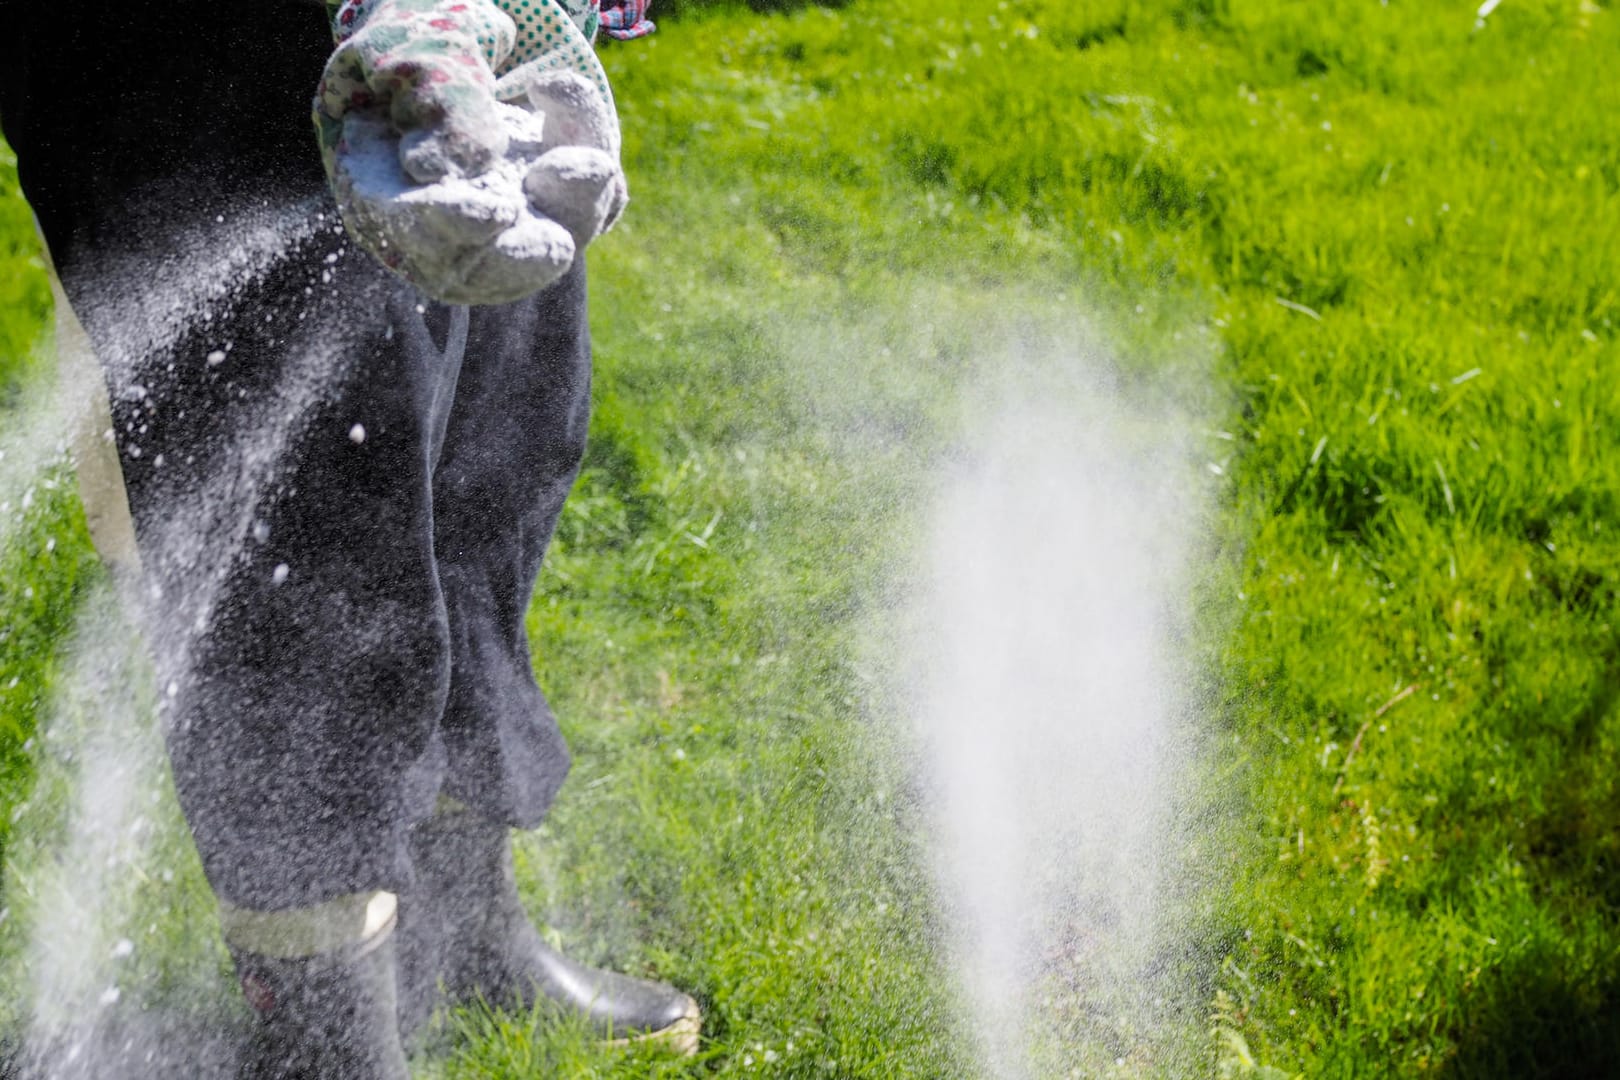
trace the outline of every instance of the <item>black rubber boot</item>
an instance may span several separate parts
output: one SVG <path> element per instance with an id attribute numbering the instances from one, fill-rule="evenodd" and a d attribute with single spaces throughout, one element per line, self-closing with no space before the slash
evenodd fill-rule
<path id="1" fill-rule="evenodd" d="M 345 951 L 297 959 L 281 959 L 232 950 L 244 996 L 259 1018 L 254 1035 L 238 1066 L 237 1080 L 408 1080 L 409 1074 L 398 1026 L 395 950 L 390 934 Z"/>
<path id="2" fill-rule="evenodd" d="M 588 967 L 559 954 L 545 944 L 520 904 L 514 880 L 509 828 L 485 822 L 469 811 L 439 812 L 413 832 L 412 854 L 417 880 L 412 892 L 400 897 L 401 1028 L 409 1034 L 425 1022 L 439 1003 L 463 1004 L 481 1000 L 496 1006 L 529 1008 L 546 1001 L 585 1020 L 607 1040 L 618 1042 L 657 1042 L 680 1054 L 696 1053 L 702 1015 L 694 999 L 669 985 Z"/>

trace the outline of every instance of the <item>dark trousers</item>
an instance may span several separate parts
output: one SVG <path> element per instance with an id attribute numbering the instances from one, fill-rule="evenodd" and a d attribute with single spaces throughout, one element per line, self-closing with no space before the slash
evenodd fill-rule
<path id="1" fill-rule="evenodd" d="M 568 769 L 568 752 L 532 673 L 523 619 L 546 546 L 583 454 L 590 387 L 583 266 L 537 297 L 501 307 L 452 308 L 428 301 L 346 242 L 327 191 L 309 124 L 310 101 L 331 43 L 321 5 L 289 0 L 87 0 L 50 4 L 5 0 L 0 6 L 0 118 L 67 293 L 90 335 L 108 383 L 116 439 L 144 570 L 145 622 L 156 657 L 168 747 L 180 800 L 215 891 L 235 905 L 269 910 L 410 884 L 407 832 L 443 793 L 511 826 L 530 827 L 543 815 Z"/>

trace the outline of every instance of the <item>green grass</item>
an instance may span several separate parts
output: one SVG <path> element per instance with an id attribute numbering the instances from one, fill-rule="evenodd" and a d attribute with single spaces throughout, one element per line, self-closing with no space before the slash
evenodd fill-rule
<path id="1" fill-rule="evenodd" d="M 565 1026 L 469 1015 L 420 1063 L 424 1076 L 731 1074 L 898 1077 L 970 1075 L 903 769 L 886 750 L 887 717 L 860 639 L 894 591 L 929 452 L 951 439 L 954 394 L 1030 327 L 1099 326 L 1128 370 L 1217 384 L 1208 454 L 1219 505 L 1198 652 L 1212 689 L 1201 719 L 1228 802 L 1218 839 L 1229 862 L 1207 923 L 1206 1030 L 1193 1060 L 1130 1060 L 1122 1075 L 1566 1077 L 1620 1073 L 1620 876 L 1617 872 L 1620 651 L 1616 631 L 1620 274 L 1619 11 L 1577 0 L 1509 0 L 1476 32 L 1473 3 L 1109 0 L 1061 6 L 866 1 L 780 14 L 689 7 L 651 39 L 606 51 L 624 121 L 634 201 L 624 225 L 592 252 L 599 376 L 592 448 L 530 615 L 543 680 L 565 720 L 578 765 L 551 821 L 521 849 L 527 897 L 555 937 L 583 957 L 681 981 L 705 999 L 712 1038 L 697 1066 L 662 1065 L 597 1050 Z M 0 563 L 0 831 L 31 782 L 24 741 L 49 700 L 78 603 L 98 575 L 60 471 L 45 474 Z M 48 303 L 8 166 L 0 174 L 0 382 L 8 401 L 45 374 L 30 348 Z"/>

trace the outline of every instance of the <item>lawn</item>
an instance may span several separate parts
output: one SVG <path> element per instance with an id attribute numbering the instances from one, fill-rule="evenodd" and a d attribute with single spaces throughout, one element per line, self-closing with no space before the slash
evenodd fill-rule
<path id="1" fill-rule="evenodd" d="M 1085 1026 L 1062 1056 L 1084 1075 L 1563 1077 L 1620 1075 L 1620 708 L 1618 329 L 1620 310 L 1619 10 L 1590 0 L 1507 0 L 1481 21 L 1473 3 L 1352 0 L 1099 0 L 1039 8 L 989 0 L 857 0 L 844 7 L 762 11 L 685 3 L 648 40 L 604 50 L 624 122 L 633 207 L 591 254 L 598 379 L 590 453 L 529 615 L 538 666 L 575 750 L 576 768 L 551 820 L 519 852 L 526 898 L 550 934 L 575 954 L 691 986 L 708 1006 L 708 1042 L 696 1064 L 660 1062 L 596 1048 L 568 1025 L 468 1013 L 418 1058 L 422 1077 L 725 1075 L 886 1077 L 982 1076 L 949 962 L 918 799 L 870 633 L 902 591 L 933 460 L 948 451 L 960 421 L 959 397 L 1011 342 L 1084 324 L 1130 378 L 1202 385 L 1208 422 L 1191 434 L 1213 507 L 1187 648 L 1199 673 L 1203 832 L 1220 865 L 1186 904 L 1198 938 L 1184 959 L 1191 1005 L 1166 1034 L 1133 1037 L 1124 1023 Z M 17 1035 L 27 922 L 39 918 L 55 823 L 72 804 L 70 738 L 101 699 L 84 691 L 86 642 L 107 592 L 50 427 L 33 421 L 50 376 L 49 297 L 10 160 L 0 176 L 0 847 L 9 867 L 0 901 L 0 1036 Z M 159 779 L 157 833 L 123 902 L 137 947 L 123 994 L 154 1005 L 226 986 L 200 877 Z M 150 720 L 138 688 L 118 706 Z M 68 736 L 35 737 L 52 714 Z"/>

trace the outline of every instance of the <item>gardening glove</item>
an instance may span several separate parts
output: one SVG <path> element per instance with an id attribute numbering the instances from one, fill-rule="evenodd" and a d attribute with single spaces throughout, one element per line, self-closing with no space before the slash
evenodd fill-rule
<path id="1" fill-rule="evenodd" d="M 532 209 L 566 227 L 578 250 L 612 227 L 629 200 L 620 160 L 619 128 L 611 102 L 591 79 L 570 69 L 536 70 L 528 66 L 502 78 L 499 91 L 504 95 L 521 92 L 530 109 L 544 117 L 545 128 L 540 155 L 525 174 L 523 187 Z"/>
<path id="2" fill-rule="evenodd" d="M 567 271 L 579 249 L 612 223 L 625 202 L 623 175 L 618 163 L 618 130 L 604 76 L 581 29 L 558 5 L 526 17 L 522 51 L 514 57 L 518 26 L 488 0 L 346 0 L 335 21 L 340 40 L 317 95 L 316 120 L 329 177 L 346 225 L 363 248 L 431 296 L 451 303 L 501 303 L 517 300 L 550 284 Z M 493 69 L 507 72 L 498 83 Z"/>

